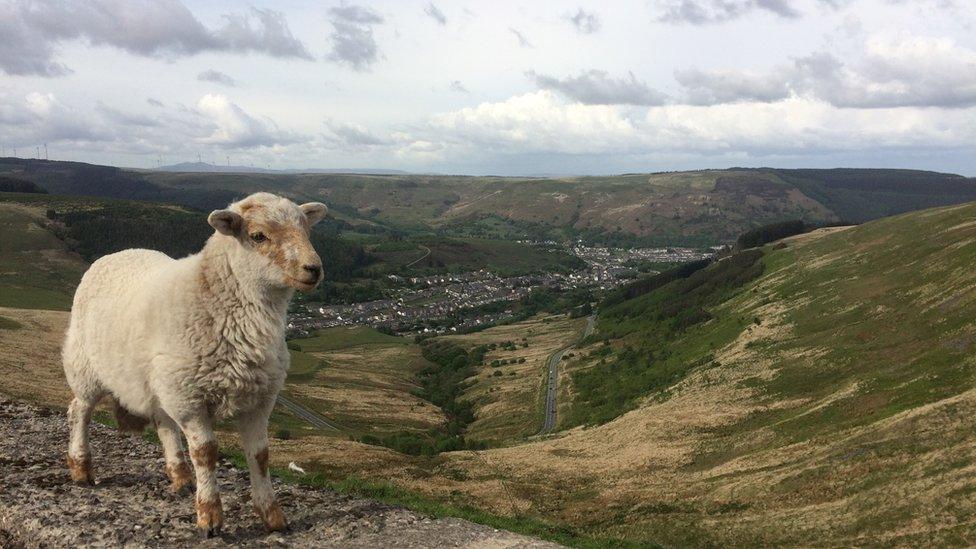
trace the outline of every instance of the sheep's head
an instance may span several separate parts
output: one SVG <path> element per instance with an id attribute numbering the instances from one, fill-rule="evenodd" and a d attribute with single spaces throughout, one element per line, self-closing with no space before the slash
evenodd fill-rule
<path id="1" fill-rule="evenodd" d="M 310 241 L 309 235 L 312 226 L 326 216 L 327 208 L 324 204 L 315 202 L 298 205 L 287 199 L 268 193 L 257 193 L 231 205 L 228 209 L 213 211 L 208 218 L 208 223 L 219 233 L 235 239 L 247 255 L 248 263 L 270 284 L 308 291 L 314 288 L 322 278 L 322 264 Z"/>

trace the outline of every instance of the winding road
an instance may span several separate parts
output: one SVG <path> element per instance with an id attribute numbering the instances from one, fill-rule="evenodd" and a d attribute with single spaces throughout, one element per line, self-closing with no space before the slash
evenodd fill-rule
<path id="1" fill-rule="evenodd" d="M 557 413 L 556 401 L 558 376 L 558 367 L 559 363 L 567 352 L 576 346 L 575 343 L 558 351 L 550 357 L 547 365 L 548 369 L 547 389 L 545 401 L 544 422 L 539 434 L 546 434 L 552 432 L 556 425 Z M 587 316 L 587 323 L 580 340 L 584 339 L 588 336 L 593 333 L 595 321 L 595 315 Z"/>
<path id="2" fill-rule="evenodd" d="M 305 421 L 316 428 L 326 430 L 340 431 L 339 428 L 314 412 L 293 401 L 279 393 L 277 397 L 277 404 L 293 413 L 297 417 Z"/>
<path id="3" fill-rule="evenodd" d="M 418 247 L 425 248 L 425 254 L 419 258 L 405 265 L 404 264 L 404 268 L 408 268 L 428 257 L 432 253 L 429 247 L 422 245 Z"/>

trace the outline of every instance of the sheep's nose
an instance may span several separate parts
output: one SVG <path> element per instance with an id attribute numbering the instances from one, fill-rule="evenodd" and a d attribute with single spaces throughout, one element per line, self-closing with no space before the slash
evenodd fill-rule
<path id="1" fill-rule="evenodd" d="M 322 266 L 319 264 L 309 264 L 302 267 L 317 280 L 319 279 L 322 273 Z"/>

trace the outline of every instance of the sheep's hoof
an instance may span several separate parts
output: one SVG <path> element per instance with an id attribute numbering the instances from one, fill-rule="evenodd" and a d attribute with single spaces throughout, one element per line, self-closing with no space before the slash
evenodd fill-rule
<path id="1" fill-rule="evenodd" d="M 209 538 L 219 535 L 223 524 L 223 515 L 222 506 L 219 497 L 213 497 L 202 501 L 198 498 L 196 501 L 197 521 L 197 526 L 200 532 L 201 537 Z"/>
<path id="2" fill-rule="evenodd" d="M 214 538 L 220 536 L 222 527 L 219 525 L 207 528 L 199 528 L 199 534 L 201 539 L 209 539 Z"/>
<path id="3" fill-rule="evenodd" d="M 278 532 L 281 533 L 290 533 L 292 530 L 291 526 L 286 521 L 282 523 L 277 525 L 266 525 L 266 529 L 269 534 Z"/>
<path id="4" fill-rule="evenodd" d="M 255 509 L 262 520 L 268 533 L 279 532 L 286 532 L 290 531 L 290 527 L 281 510 L 280 506 L 276 503 L 272 503 L 265 509 Z"/>
<path id="5" fill-rule="evenodd" d="M 194 487 L 192 483 L 182 484 L 184 485 L 171 484 L 170 489 L 171 494 L 177 497 L 183 498 L 192 495 L 194 491 Z"/>
<path id="6" fill-rule="evenodd" d="M 80 486 L 94 486 L 94 481 L 92 471 L 91 457 L 87 455 L 79 458 L 75 458 L 69 455 L 67 458 L 67 464 L 70 474 L 73 483 Z"/>

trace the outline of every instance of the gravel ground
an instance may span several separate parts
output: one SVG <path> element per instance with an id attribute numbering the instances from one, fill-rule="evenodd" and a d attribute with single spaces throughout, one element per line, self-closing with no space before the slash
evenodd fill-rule
<path id="1" fill-rule="evenodd" d="M 90 547 L 113 546 L 138 547 L 183 547 L 194 544 L 203 547 L 474 547 L 497 548 L 516 547 L 549 548 L 557 545 L 458 519 L 433 519 L 405 509 L 373 501 L 349 497 L 327 490 L 275 482 L 277 498 L 290 522 L 291 533 L 267 535 L 250 508 L 247 472 L 221 461 L 218 476 L 223 499 L 225 522 L 223 536 L 201 542 L 196 532 L 192 495 L 178 496 L 169 493 L 160 447 L 139 437 L 124 436 L 100 424 L 92 423 L 93 460 L 97 486 L 82 487 L 71 484 L 64 462 L 67 434 L 65 415 L 7 399 L 0 394 L 0 547 Z"/>

